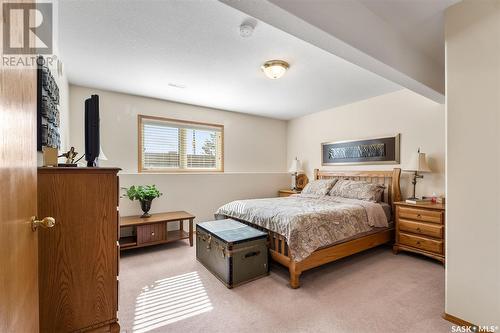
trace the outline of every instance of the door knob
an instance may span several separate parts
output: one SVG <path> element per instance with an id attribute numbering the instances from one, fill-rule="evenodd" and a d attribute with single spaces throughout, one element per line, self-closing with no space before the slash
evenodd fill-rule
<path id="1" fill-rule="evenodd" d="M 34 215 L 31 219 L 31 224 L 33 232 L 34 231 L 36 231 L 39 226 L 43 227 L 44 228 L 53 228 L 56 222 L 54 218 L 52 217 L 46 217 L 41 220 L 38 220 Z"/>

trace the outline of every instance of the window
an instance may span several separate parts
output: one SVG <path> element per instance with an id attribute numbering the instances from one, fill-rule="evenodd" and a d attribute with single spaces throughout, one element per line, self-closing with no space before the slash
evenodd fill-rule
<path id="1" fill-rule="evenodd" d="M 139 115 L 139 172 L 187 172 L 206 171 L 223 171 L 223 125 L 208 124 Z"/>

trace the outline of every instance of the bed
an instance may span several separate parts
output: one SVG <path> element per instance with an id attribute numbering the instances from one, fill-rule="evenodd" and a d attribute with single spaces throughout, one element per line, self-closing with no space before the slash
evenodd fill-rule
<path id="1" fill-rule="evenodd" d="M 220 218 L 233 218 L 268 233 L 270 255 L 273 260 L 289 268 L 290 284 L 293 289 L 300 287 L 300 275 L 305 271 L 392 241 L 394 228 L 390 220 L 394 209 L 394 203 L 401 199 L 400 180 L 401 169 L 397 168 L 391 171 L 330 171 L 314 170 L 314 180 L 328 179 L 357 180 L 385 186 L 380 203 L 373 203 L 327 196 L 320 198 L 306 195 L 283 198 L 261 199 L 236 201 L 222 206 L 215 214 Z M 293 221 L 293 227 L 300 226 L 301 231 L 305 230 L 309 233 L 289 231 L 287 221 Z M 265 219 L 266 214 L 270 216 L 282 215 L 283 223 L 273 223 L 278 219 Z M 387 217 L 385 225 L 378 224 L 382 213 Z M 365 214 L 364 220 L 355 216 L 360 214 Z M 353 224 L 353 220 L 364 221 Z M 324 207 L 336 207 L 328 210 Z"/>

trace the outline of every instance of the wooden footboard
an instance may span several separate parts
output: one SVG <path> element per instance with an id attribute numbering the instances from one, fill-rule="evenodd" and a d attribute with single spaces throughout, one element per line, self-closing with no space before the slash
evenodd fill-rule
<path id="1" fill-rule="evenodd" d="M 290 273 L 290 286 L 293 288 L 297 288 L 300 286 L 299 279 L 302 272 L 340 259 L 386 243 L 392 243 L 394 238 L 394 229 L 391 228 L 348 241 L 317 250 L 304 260 L 296 263 L 291 261 L 288 266 Z"/>
<path id="2" fill-rule="evenodd" d="M 270 255 L 273 260 L 288 268 L 290 276 L 290 284 L 291 288 L 295 289 L 300 287 L 300 275 L 305 271 L 340 259 L 365 250 L 393 241 L 394 229 L 385 229 L 378 232 L 320 249 L 315 251 L 307 258 L 299 262 L 292 261 L 289 252 L 288 245 L 285 238 L 281 235 L 254 224 L 247 221 L 235 219 L 241 222 L 268 233 L 268 246 Z M 226 217 L 234 219 L 236 218 Z"/>

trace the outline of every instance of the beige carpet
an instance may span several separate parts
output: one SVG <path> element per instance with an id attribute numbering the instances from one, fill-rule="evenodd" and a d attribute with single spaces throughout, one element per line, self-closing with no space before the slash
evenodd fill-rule
<path id="1" fill-rule="evenodd" d="M 123 252 L 120 264 L 120 298 L 119 318 L 122 332 L 337 332 L 341 333 L 370 332 L 451 332 L 451 324 L 440 318 L 444 308 L 444 267 L 438 263 L 419 256 L 408 254 L 393 255 L 389 247 L 380 247 L 307 272 L 302 275 L 302 287 L 294 291 L 287 286 L 288 270 L 276 264 L 272 265 L 269 276 L 229 290 L 195 260 L 195 250 L 182 241 L 159 246 Z"/>

